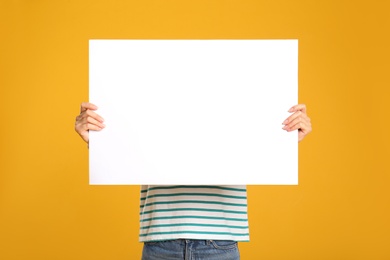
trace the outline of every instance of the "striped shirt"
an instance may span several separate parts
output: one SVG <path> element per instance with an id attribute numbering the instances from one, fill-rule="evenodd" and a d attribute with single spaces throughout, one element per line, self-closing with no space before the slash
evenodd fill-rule
<path id="1" fill-rule="evenodd" d="M 195 186 L 185 185 L 165 186 L 141 185 L 140 212 L 140 231 L 139 238 L 141 242 L 177 239 L 231 240 L 238 241 L 249 241 L 249 235 L 247 211 L 247 194 L 245 185 L 237 186 Z"/>

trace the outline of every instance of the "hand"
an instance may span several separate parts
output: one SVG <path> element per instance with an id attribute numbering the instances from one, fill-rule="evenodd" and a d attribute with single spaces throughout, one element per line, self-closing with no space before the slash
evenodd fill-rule
<path id="1" fill-rule="evenodd" d="M 281 129 L 283 129 L 289 132 L 296 130 L 298 130 L 298 142 L 302 141 L 304 137 L 312 131 L 311 121 L 306 112 L 306 105 L 302 104 L 298 104 L 289 109 L 288 112 L 294 113 L 286 119 L 283 123 L 284 127 Z"/>
<path id="2" fill-rule="evenodd" d="M 89 143 L 89 130 L 98 131 L 102 130 L 105 126 L 103 123 L 103 118 L 94 112 L 98 107 L 91 103 L 85 102 L 81 104 L 80 113 L 76 118 L 75 126 L 75 130 L 81 137 L 85 142 Z"/>

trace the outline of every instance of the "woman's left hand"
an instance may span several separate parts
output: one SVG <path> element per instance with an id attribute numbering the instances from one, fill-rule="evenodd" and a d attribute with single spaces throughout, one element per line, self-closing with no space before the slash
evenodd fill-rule
<path id="1" fill-rule="evenodd" d="M 302 141 L 306 135 L 310 133 L 312 130 L 311 121 L 309 117 L 307 116 L 307 112 L 306 105 L 302 104 L 298 104 L 290 108 L 288 112 L 294 113 L 286 119 L 283 123 L 284 127 L 281 129 L 283 129 L 289 132 L 296 130 L 298 130 L 298 142 Z"/>

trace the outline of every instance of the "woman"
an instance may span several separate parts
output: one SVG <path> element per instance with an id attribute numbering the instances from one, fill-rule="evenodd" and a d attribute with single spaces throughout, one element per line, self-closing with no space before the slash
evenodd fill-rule
<path id="1" fill-rule="evenodd" d="M 141 191 L 140 241 L 144 243 L 142 259 L 147 260 L 181 259 L 236 260 L 240 259 L 237 241 L 249 241 L 249 235 L 247 215 L 246 185 L 212 186 L 204 185 L 200 186 L 182 185 L 169 186 L 143 185 Z M 80 114 L 76 117 L 75 130 L 85 142 L 89 143 L 89 131 L 100 131 L 105 127 L 103 118 L 96 113 L 97 106 L 91 103 L 82 103 Z M 284 125 L 282 129 L 288 132 L 298 130 L 298 142 L 302 141 L 312 130 L 310 119 L 307 115 L 305 104 L 298 104 L 288 110 L 291 114 L 282 124 Z"/>

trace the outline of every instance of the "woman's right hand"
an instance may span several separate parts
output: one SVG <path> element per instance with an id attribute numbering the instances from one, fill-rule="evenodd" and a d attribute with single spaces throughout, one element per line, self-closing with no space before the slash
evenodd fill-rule
<path id="1" fill-rule="evenodd" d="M 89 143 L 89 130 L 98 131 L 102 130 L 105 126 L 103 123 L 104 121 L 102 117 L 96 113 L 95 112 L 98 108 L 97 106 L 91 103 L 86 102 L 82 102 L 80 110 L 80 114 L 76 117 L 75 127 L 75 130 L 81 137 L 85 142 Z"/>

